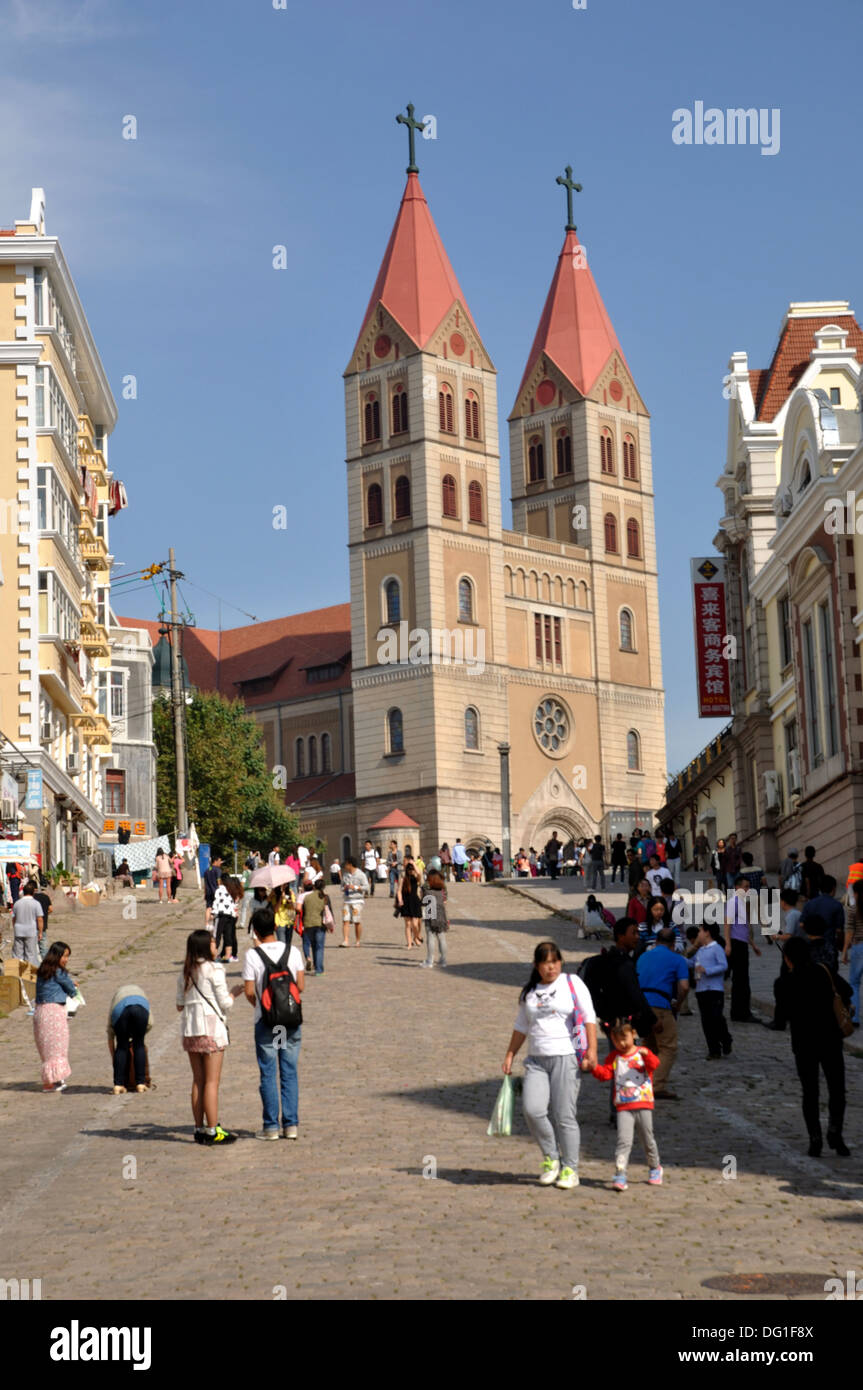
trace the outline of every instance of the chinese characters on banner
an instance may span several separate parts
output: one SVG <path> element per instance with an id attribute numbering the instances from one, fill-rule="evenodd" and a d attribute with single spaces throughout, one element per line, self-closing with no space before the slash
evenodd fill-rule
<path id="1" fill-rule="evenodd" d="M 694 595 L 694 619 L 699 717 L 716 717 L 731 716 L 730 666 L 728 656 L 725 581 L 725 561 L 721 558 L 693 558 L 691 567 Z"/>
<path id="2" fill-rule="evenodd" d="M 118 830 L 124 831 L 129 830 L 137 836 L 145 836 L 147 832 L 146 827 L 146 822 L 142 821 L 131 822 L 127 820 L 122 820 L 106 819 L 103 824 L 103 833 L 113 833 Z"/>

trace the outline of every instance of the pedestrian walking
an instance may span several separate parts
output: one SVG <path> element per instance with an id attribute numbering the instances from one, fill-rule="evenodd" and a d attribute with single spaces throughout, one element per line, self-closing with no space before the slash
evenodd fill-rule
<path id="1" fill-rule="evenodd" d="M 170 857 L 167 851 L 161 847 L 156 851 L 155 862 L 155 873 L 158 881 L 159 901 L 170 900 L 171 894 L 170 884 L 173 872 L 173 868 Z"/>
<path id="2" fill-rule="evenodd" d="M 853 881 L 852 887 L 852 904 L 846 909 L 846 922 L 842 960 L 843 964 L 849 965 L 849 982 L 852 992 L 852 1020 L 858 1028 L 861 1022 L 860 1003 L 860 986 L 863 975 L 863 879 Z"/>
<path id="3" fill-rule="evenodd" d="M 446 841 L 441 846 L 439 852 L 439 856 L 442 866 L 442 872 L 445 882 L 450 882 L 452 874 L 452 854 Z M 391 895 L 394 896 L 394 889 Z"/>
<path id="4" fill-rule="evenodd" d="M 260 1077 L 259 1091 L 262 1104 L 262 1127 L 256 1137 L 262 1140 L 278 1140 L 280 1132 L 285 1139 L 298 1139 L 298 1060 L 301 1043 L 302 1008 L 301 997 L 304 987 L 303 957 L 295 946 L 287 946 L 276 939 L 273 913 L 265 907 L 254 914 L 252 925 L 255 946 L 246 953 L 243 964 L 243 988 L 247 999 L 254 1008 L 254 1042 Z"/>
<path id="5" fill-rule="evenodd" d="M 170 900 L 175 903 L 177 899 L 179 886 L 183 878 L 183 857 L 176 851 L 170 860 L 171 867 L 170 888 Z"/>
<path id="6" fill-rule="evenodd" d="M 834 973 L 838 968 L 840 942 L 843 942 L 845 927 L 845 913 L 841 903 L 835 898 L 837 883 L 834 877 L 824 874 L 821 879 L 819 892 L 804 904 L 801 915 L 801 924 L 805 932 L 808 919 L 818 917 L 824 922 L 825 928 L 823 935 L 823 959 Z"/>
<path id="7" fill-rule="evenodd" d="M 493 850 L 491 844 L 487 842 L 481 858 L 485 881 L 492 882 L 495 876 Z M 534 866 L 531 870 L 535 877 L 535 852 L 533 858 L 534 862 Z"/>
<path id="8" fill-rule="evenodd" d="M 50 946 L 38 969 L 33 1023 L 35 1040 L 41 1063 L 42 1092 L 61 1092 L 66 1089 L 67 1079 L 71 1072 L 69 1061 L 69 1036 L 67 1000 L 77 994 L 77 984 L 66 971 L 72 949 L 65 942 L 54 942 Z"/>
<path id="9" fill-rule="evenodd" d="M 851 1154 L 842 1136 L 846 1101 L 843 1036 L 837 1021 L 834 1002 L 836 995 L 846 1004 L 851 998 L 851 986 L 827 966 L 814 964 L 807 943 L 795 937 L 785 943 L 783 951 L 788 973 L 777 982 L 783 1010 L 790 1023 L 792 1048 L 802 1091 L 802 1110 L 809 1137 L 809 1156 L 818 1157 L 822 1149 L 822 1134 L 819 1097 L 819 1075 L 823 1070 L 828 1090 L 828 1115 L 827 1142 L 837 1155 L 845 1157 Z"/>
<path id="10" fill-rule="evenodd" d="M 113 1094 L 125 1093 L 130 1085 L 130 1076 L 135 1077 L 131 1084 L 139 1094 L 147 1090 L 148 1061 L 145 1040 L 146 1033 L 152 1028 L 153 1018 L 149 1001 L 143 990 L 134 984 L 116 989 L 109 1006 L 107 1025 L 108 1046 L 113 1064 Z"/>
<path id="11" fill-rule="evenodd" d="M 800 894 L 803 888 L 802 866 L 799 862 L 799 851 L 795 848 L 790 848 L 780 867 L 780 887 L 788 888 Z"/>
<path id="12" fill-rule="evenodd" d="M 423 941 L 421 930 L 422 908 L 422 892 L 421 881 L 414 862 L 406 859 L 403 875 L 398 887 L 396 897 L 397 913 L 404 918 L 406 949 L 421 945 Z"/>
<path id="13" fill-rule="evenodd" d="M 742 852 L 737 843 L 737 833 L 732 833 L 728 838 L 725 846 L 724 863 L 726 879 L 724 886 L 730 889 L 734 888 L 736 879 L 741 872 L 742 864 Z"/>
<path id="14" fill-rule="evenodd" d="M 648 1184 L 662 1185 L 663 1171 L 653 1129 L 654 1094 L 651 1077 L 659 1065 L 659 1059 L 647 1046 L 637 1046 L 635 1030 L 629 1019 L 617 1019 L 610 1029 L 612 1049 L 604 1063 L 593 1068 L 593 1074 L 599 1081 L 612 1081 L 613 1104 L 616 1113 L 617 1135 L 613 1189 L 621 1193 L 627 1189 L 627 1172 L 635 1131 L 637 1130 L 649 1164 Z"/>
<path id="15" fill-rule="evenodd" d="M 209 868 L 205 871 L 203 879 L 203 887 L 205 906 L 205 924 L 209 926 L 213 917 L 213 904 L 217 890 L 220 885 L 223 871 L 222 866 L 223 861 L 221 854 L 217 853 L 212 856 Z"/>
<path id="16" fill-rule="evenodd" d="M 674 927 L 666 926 L 659 929 L 655 947 L 644 952 L 636 961 L 636 972 L 644 996 L 656 1016 L 656 1021 L 647 1039 L 648 1046 L 658 1056 L 658 1067 L 652 1080 L 655 1099 L 677 1100 L 677 1095 L 668 1085 L 668 1080 L 677 1055 L 678 1045 L 677 1013 L 689 991 L 689 968 L 683 956 L 674 949 L 675 937 Z"/>
<path id="17" fill-rule="evenodd" d="M 692 866 L 695 873 L 703 872 L 708 868 L 710 860 L 710 847 L 708 838 L 702 829 L 696 837 L 693 848 L 693 857 Z"/>
<path id="18" fill-rule="evenodd" d="M 268 863 L 269 867 L 278 867 L 281 863 L 281 857 L 280 846 L 275 845 L 268 855 Z"/>
<path id="19" fill-rule="evenodd" d="M 226 1018 L 237 996 L 244 991 L 241 984 L 228 991 L 222 965 L 216 961 L 216 941 L 208 929 L 192 931 L 187 940 L 185 960 L 177 980 L 176 1005 L 181 1015 L 182 1046 L 189 1056 L 192 1073 L 191 1104 L 195 1129 L 195 1142 L 206 1147 L 234 1143 L 237 1136 L 221 1127 L 218 1118 L 218 1095 L 224 1055 L 230 1041 Z"/>
<path id="20" fill-rule="evenodd" d="M 622 833 L 618 833 L 611 847 L 611 880 L 612 886 L 619 874 L 619 882 L 623 885 L 628 867 L 627 847 Z"/>
<path id="21" fill-rule="evenodd" d="M 465 864 L 468 862 L 468 852 L 458 837 L 451 851 L 451 857 L 454 875 L 457 882 L 463 881 Z"/>
<path id="22" fill-rule="evenodd" d="M 646 938 L 647 930 L 648 907 L 653 898 L 650 882 L 643 875 L 637 882 L 635 890 L 627 902 L 626 917 L 634 921 L 639 926 L 639 934 Z"/>
<path id="23" fill-rule="evenodd" d="M 389 846 L 386 858 L 387 873 L 389 888 L 389 897 L 394 900 L 398 882 L 401 876 L 403 867 L 402 855 L 396 840 L 391 840 Z M 446 876 L 449 877 L 449 870 L 452 862 L 448 859 L 449 852 L 445 843 L 441 850 L 441 858 L 445 867 Z"/>
<path id="24" fill-rule="evenodd" d="M 719 838 L 710 859 L 711 870 L 716 886 L 722 889 L 726 888 L 725 855 L 726 850 L 725 839 Z"/>
<path id="25" fill-rule="evenodd" d="M 275 885 L 266 900 L 274 915 L 275 933 L 277 940 L 283 944 L 288 944 L 296 927 L 299 914 L 298 898 L 288 884 Z"/>
<path id="26" fill-rule="evenodd" d="M 34 880 L 28 880 L 21 894 L 14 900 L 12 908 L 12 928 L 13 936 L 12 957 L 39 967 L 41 960 L 39 947 L 45 928 L 45 919 L 42 907 L 35 897 L 36 885 Z"/>
<path id="27" fill-rule="evenodd" d="M 679 887 L 680 883 L 682 860 L 682 844 L 672 830 L 665 841 L 665 866 L 668 874 L 673 881 L 675 887 Z"/>
<path id="28" fill-rule="evenodd" d="M 556 831 L 553 831 L 551 837 L 546 843 L 544 850 L 546 871 L 553 881 L 557 879 L 558 875 L 559 852 L 562 848 Z"/>
<path id="29" fill-rule="evenodd" d="M 822 880 L 824 876 L 824 871 L 821 865 L 815 859 L 816 849 L 811 846 L 804 848 L 804 861 L 801 867 L 802 885 L 802 893 L 809 901 L 817 896 L 821 890 Z"/>
<path id="30" fill-rule="evenodd" d="M 343 941 L 339 943 L 341 947 L 349 947 L 350 925 L 354 926 L 356 947 L 360 947 L 362 931 L 362 914 L 365 897 L 369 895 L 369 884 L 365 874 L 358 867 L 352 856 L 345 858 L 342 879 L 342 888 L 344 896 L 343 911 Z"/>
<path id="31" fill-rule="evenodd" d="M 449 930 L 449 922 L 446 906 L 447 894 L 444 880 L 439 867 L 430 867 L 421 906 L 422 916 L 426 939 L 426 959 L 419 964 L 425 968 L 434 968 L 434 947 L 437 942 L 439 958 L 438 963 L 441 968 L 448 967 L 446 934 Z"/>
<path id="32" fill-rule="evenodd" d="M 734 885 L 734 894 L 727 907 L 725 929 L 725 948 L 731 970 L 732 987 L 730 1016 L 732 1021 L 745 1022 L 758 1022 L 750 1012 L 751 995 L 749 973 L 749 957 L 750 947 L 760 958 L 761 950 L 755 943 L 752 924 L 747 919 L 747 893 L 750 885 L 745 877 L 737 875 Z"/>
<path id="33" fill-rule="evenodd" d="M 362 868 L 369 882 L 370 888 L 370 896 L 374 896 L 375 886 L 377 878 L 378 855 L 373 846 L 371 841 L 366 839 L 362 856 Z"/>
<path id="34" fill-rule="evenodd" d="M 694 959 L 696 982 L 695 992 L 701 1018 L 703 1032 L 708 1048 L 708 1060 L 717 1060 L 730 1054 L 733 1042 L 724 1017 L 724 981 L 727 968 L 727 956 L 719 941 L 719 926 L 713 923 L 701 925 L 696 941 L 698 947 Z"/>
<path id="35" fill-rule="evenodd" d="M 600 837 L 596 835 L 590 847 L 588 858 L 588 874 L 587 889 L 604 891 L 605 887 L 604 865 L 605 861 L 605 847 Z"/>
<path id="36" fill-rule="evenodd" d="M 237 925 L 238 903 L 242 893 L 237 880 L 225 872 L 221 877 L 213 899 L 212 916 L 217 953 L 221 961 L 233 963 L 237 962 Z"/>
<path id="37" fill-rule="evenodd" d="M 340 885 L 341 879 L 341 866 L 338 859 L 334 859 L 330 865 L 329 869 L 330 873 L 330 882 L 331 886 L 336 886 Z"/>
<path id="38" fill-rule="evenodd" d="M 303 943 L 306 953 L 306 972 L 312 976 L 324 974 L 324 950 L 327 933 L 334 931 L 334 919 L 331 900 L 322 883 L 318 883 L 303 896 L 301 903 L 303 922 Z"/>
<path id="39" fill-rule="evenodd" d="M 597 1063 L 596 1016 L 590 994 L 579 976 L 564 972 L 562 952 L 554 941 L 544 941 L 535 948 L 532 973 L 520 994 L 518 1012 L 502 1069 L 505 1075 L 511 1074 L 514 1059 L 526 1039 L 528 1044 L 523 1091 L 523 1105 L 527 1125 L 543 1156 L 539 1185 L 571 1189 L 578 1186 L 580 1135 L 577 1110 L 581 1071 L 592 1071 Z"/>

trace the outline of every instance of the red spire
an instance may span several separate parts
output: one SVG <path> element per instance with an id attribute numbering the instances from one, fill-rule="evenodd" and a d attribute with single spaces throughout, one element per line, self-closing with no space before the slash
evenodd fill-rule
<path id="1" fill-rule="evenodd" d="M 474 326 L 459 285 L 434 223 L 416 173 L 409 173 L 404 195 L 362 323 L 357 346 L 379 301 L 420 349 L 425 346 L 455 301 L 460 302 L 470 322 Z"/>
<path id="2" fill-rule="evenodd" d="M 583 396 L 589 393 L 612 354 L 616 353 L 626 362 L 574 229 L 567 233 L 519 389 L 519 397 L 540 355 L 544 354 Z"/>

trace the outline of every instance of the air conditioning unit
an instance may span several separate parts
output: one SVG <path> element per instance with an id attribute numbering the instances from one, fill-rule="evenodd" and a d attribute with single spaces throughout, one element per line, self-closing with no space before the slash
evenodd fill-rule
<path id="1" fill-rule="evenodd" d="M 791 749 L 788 754 L 788 765 L 790 788 L 791 793 L 798 793 L 801 789 L 801 782 L 799 752 L 797 749 Z"/>
<path id="2" fill-rule="evenodd" d="M 76 775 L 80 772 L 80 765 L 78 757 L 75 755 L 69 755 L 67 758 L 67 774 Z"/>
<path id="3" fill-rule="evenodd" d="M 14 799 L 10 797 L 3 797 L 0 806 L 0 817 L 5 824 L 17 820 L 17 812 L 16 803 Z"/>
<path id="4" fill-rule="evenodd" d="M 54 734 L 53 724 L 51 720 L 41 722 L 40 742 L 45 743 L 53 742 Z"/>
<path id="5" fill-rule="evenodd" d="M 779 773 L 773 769 L 764 773 L 764 785 L 767 811 L 775 811 L 781 808 L 781 778 Z"/>

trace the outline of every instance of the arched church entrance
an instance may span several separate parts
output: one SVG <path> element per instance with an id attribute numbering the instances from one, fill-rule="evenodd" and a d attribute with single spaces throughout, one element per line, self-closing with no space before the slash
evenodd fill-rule
<path id="1" fill-rule="evenodd" d="M 573 842 L 577 843 L 584 839 L 592 839 L 595 832 L 586 820 L 567 808 L 548 811 L 539 819 L 531 833 L 530 842 L 538 852 L 542 850 L 555 829 L 564 847 L 564 859 L 568 858 L 568 851 Z"/>

